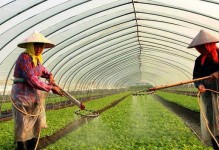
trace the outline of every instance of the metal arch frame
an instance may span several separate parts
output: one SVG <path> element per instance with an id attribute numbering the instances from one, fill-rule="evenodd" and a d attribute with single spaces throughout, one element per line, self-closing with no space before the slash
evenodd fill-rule
<path id="1" fill-rule="evenodd" d="M 106 43 L 106 41 L 103 41 L 103 42 L 95 44 L 95 45 L 84 50 L 76 55 L 74 55 L 74 57 L 77 56 L 84 54 L 83 53 L 88 51 L 91 50 L 97 46 L 98 46 L 102 45 Z M 116 38 L 121 38 L 121 37 L 131 40 L 129 39 L 131 38 L 127 38 L 126 36 L 130 36 L 136 32 L 134 31 L 129 32 L 131 33 L 126 33 L 122 35 L 117 36 Z M 97 51 L 94 53 L 93 53 L 86 58 L 86 59 L 100 52 L 102 52 L 102 49 Z M 61 61 L 64 61 L 63 64 L 65 66 L 67 62 L 72 59 L 72 58 L 73 57 L 69 58 L 66 60 L 65 61 L 63 60 Z M 56 75 L 61 68 L 62 67 L 63 67 L 62 65 L 61 67 L 60 66 L 58 70 L 57 68 L 58 71 L 53 74 Z M 115 40 L 115 36 L 112 40 L 112 38 L 107 41 L 110 41 Z M 78 50 L 84 47 L 83 45 L 83 47 L 79 47 L 77 50 Z M 132 36 L 134 37 L 132 38 L 131 39 L 135 39 L 137 37 Z M 80 62 L 84 60 L 82 60 L 76 63 L 82 63 Z M 53 69 L 56 67 L 54 67 L 50 70 L 53 71 Z M 109 45 L 108 47 L 104 48 L 106 49 L 110 47 Z M 68 54 L 73 54 L 73 52 L 72 52 Z M 118 42 L 115 44 L 120 43 L 120 41 Z M 90 44 L 91 43 L 85 45 L 85 46 Z M 69 68 L 68 66 L 65 67 Z M 61 63 L 60 61 L 59 63 Z"/>
<path id="2" fill-rule="evenodd" d="M 79 85 L 79 83 L 81 79 L 81 83 L 82 85 L 85 81 L 86 82 L 87 79 L 86 78 L 90 79 L 89 78 L 89 77 L 91 74 L 95 74 L 96 72 L 98 73 L 100 72 L 96 70 L 98 70 L 104 66 L 106 66 L 105 69 L 107 69 L 107 67 L 112 66 L 110 65 L 116 64 L 121 61 L 125 58 L 133 57 L 132 54 L 133 52 L 133 54 L 137 54 L 138 52 L 137 53 L 135 49 L 133 50 L 127 51 L 118 55 L 117 55 L 113 57 L 108 60 L 107 60 L 91 69 L 87 72 L 86 72 L 84 76 L 82 76 L 77 80 L 75 88 L 76 90 L 78 83 Z M 121 57 L 119 56 L 123 56 L 124 57 Z M 127 54 L 127 57 L 124 56 L 126 56 Z M 109 60 L 114 60 L 112 61 Z M 117 60 L 118 58 L 118 62 Z M 96 75 L 92 75 L 94 76 Z"/>
<path id="3" fill-rule="evenodd" d="M 122 23 L 116 24 L 118 25 L 128 22 L 132 21 L 132 19 L 130 20 Z M 98 31 L 94 33 L 89 35 L 89 36 L 94 34 L 97 33 L 98 33 Z M 85 45 L 85 46 L 91 43 L 91 42 Z M 71 52 L 70 54 L 74 52 L 75 51 Z M 105 30 L 100 30 L 102 31 L 106 30 L 104 29 Z M 85 32 L 83 31 L 84 32 L 79 32 L 81 33 Z M 69 55 L 68 53 L 67 57 Z M 64 61 L 64 60 L 65 59 L 61 60 Z M 70 45 L 73 43 L 69 44 Z M 55 67 L 52 69 L 53 70 Z M 113 27 L 112 25 L 111 27 Z M 59 61 L 58 63 L 60 63 Z M 95 27 L 95 26 L 94 25 L 94 27 Z M 132 25 L 132 27 L 133 27 L 133 26 Z M 78 35 L 78 34 L 77 33 L 77 35 Z M 75 35 L 74 34 L 74 36 L 75 36 Z M 105 37 L 106 37 L 106 36 L 105 35 Z M 72 37 L 71 36 L 71 38 L 72 38 Z"/>
<path id="4" fill-rule="evenodd" d="M 167 82 L 166 78 L 163 77 L 158 74 L 153 73 L 153 72 L 144 71 L 142 72 L 146 72 L 148 76 L 151 76 L 150 81 L 152 77 L 152 79 L 155 77 L 159 79 L 156 79 L 156 83 L 158 83 L 159 86 L 160 85 L 164 83 L 168 83 L 168 80 Z M 153 85 L 157 85 L 157 84 L 153 84 Z M 162 77 L 162 78 L 161 79 L 161 77 Z M 144 80 L 145 80 L 145 79 L 144 78 Z M 157 81 L 158 80 L 160 81 Z"/>
<path id="5" fill-rule="evenodd" d="M 191 75 L 191 73 L 184 69 L 175 65 L 168 62 L 164 62 L 164 61 L 157 58 L 149 57 L 146 59 L 142 59 L 142 61 L 147 61 L 147 64 L 149 59 L 151 61 L 148 63 L 155 62 L 156 60 L 157 64 L 158 65 L 163 64 L 161 65 L 168 64 L 166 66 L 173 68 L 174 68 L 174 70 L 178 71 L 185 75 L 187 79 L 188 78 L 189 80 L 189 76 L 185 73 L 189 73 L 187 74 Z"/>
<path id="6" fill-rule="evenodd" d="M 124 77 L 128 76 L 132 76 L 132 77 L 137 79 L 135 80 L 140 80 L 136 78 L 140 77 L 140 71 L 139 73 L 138 68 L 132 68 L 132 69 L 121 71 L 114 74 L 111 75 L 113 76 L 107 76 L 107 78 L 104 78 L 106 79 L 100 82 L 99 83 L 100 89 L 107 87 L 107 84 L 113 83 L 114 81 L 114 84 L 122 79 L 124 79 Z M 113 78 L 113 77 L 117 75 L 117 78 Z M 122 72 L 122 74 L 119 73 Z"/>
<path id="7" fill-rule="evenodd" d="M 184 47 L 186 45 L 181 45 L 181 44 L 173 42 L 166 40 L 161 40 L 164 42 L 171 43 L 175 45 L 182 46 Z M 161 39 L 152 37 L 145 36 L 138 36 L 146 39 L 153 39 L 158 41 L 159 40 Z M 140 42 L 144 40 L 139 40 Z"/>
<path id="8" fill-rule="evenodd" d="M 163 63 L 167 63 L 169 67 L 169 64 L 172 68 L 173 66 L 177 68 L 174 69 L 179 70 L 189 79 L 188 75 L 185 74 L 185 72 L 191 75 L 191 72 L 188 71 L 183 68 L 181 68 L 181 67 L 176 65 L 162 60 L 157 58 L 157 55 L 155 59 L 155 57 L 151 57 L 151 55 L 149 56 L 147 56 L 147 60 L 150 59 L 152 59 L 157 61 L 161 61 L 161 63 L 165 64 Z M 185 65 L 180 63 L 182 67 L 183 65 L 186 69 L 188 67 L 186 66 Z M 179 62 L 174 61 L 174 62 L 179 63 Z M 160 57 L 158 58 L 162 58 L 164 57 Z M 173 60 L 167 59 L 171 61 Z M 163 58 L 166 59 L 168 58 Z M 142 60 L 144 60 L 143 58 Z"/>
<path id="9" fill-rule="evenodd" d="M 130 26 L 128 29 L 127 27 L 123 29 L 118 30 L 118 32 L 121 32 L 131 28 L 134 28 L 136 26 L 134 25 Z M 88 43 L 77 48 L 78 49 L 83 48 L 83 47 L 88 45 L 92 43 L 92 42 L 93 41 L 89 42 Z M 111 33 L 108 35 L 102 37 L 99 39 L 102 39 L 110 35 L 116 34 L 116 32 L 112 32 L 114 33 Z M 99 31 L 96 32 L 89 35 L 90 36 L 91 36 L 99 32 Z M 72 44 L 73 43 L 71 43 L 66 46 L 62 48 L 65 48 Z M 68 57 L 68 55 L 73 53 L 76 51 L 73 51 L 67 55 Z M 56 67 L 54 67 L 50 70 L 52 70 Z M 115 26 L 120 25 L 122 24 L 118 24 Z M 86 38 L 84 37 L 79 40 Z M 47 60 L 43 63 L 45 64 Z M 69 60 L 64 61 L 66 62 Z M 102 31 L 104 30 L 99 30 Z M 77 42 L 79 41 L 74 41 Z M 63 61 L 65 60 L 60 60 Z M 128 22 L 130 22 L 129 20 Z M 126 21 L 125 23 L 127 23 Z M 114 25 L 113 27 L 115 27 Z M 58 63 L 60 63 L 59 61 Z"/>
<path id="10" fill-rule="evenodd" d="M 188 12 L 199 15 L 204 16 L 208 18 L 214 19 L 215 20 L 219 20 L 219 18 L 217 18 L 207 15 L 194 11 L 193 11 L 186 9 L 178 7 L 176 7 L 169 5 L 159 3 L 155 3 L 145 2 L 134 1 L 134 3 L 146 4 L 150 5 L 154 5 L 158 6 L 165 7 L 173 9 L 175 9 L 183 11 Z"/>
<path id="11" fill-rule="evenodd" d="M 111 72 L 113 72 L 118 71 L 116 72 L 124 71 L 119 68 L 115 68 L 114 66 L 111 66 L 103 69 L 107 69 L 105 70 L 107 71 L 103 70 L 103 73 L 98 75 L 103 77 L 98 77 L 100 78 L 96 77 L 97 78 L 91 81 L 96 82 L 98 83 L 98 79 L 99 79 L 99 84 L 101 81 L 105 76 L 106 73 L 109 77 L 109 74 L 111 76 L 111 73 L 107 73 L 110 71 Z M 163 73 L 161 72 L 157 73 L 157 71 L 153 71 L 155 72 L 156 75 L 156 73 L 160 75 L 161 74 Z M 114 69 L 110 70 L 109 71 L 110 68 L 111 67 Z M 121 66 L 122 68 L 127 66 Z M 142 70 L 140 71 L 144 72 L 146 71 Z M 162 71 L 168 73 L 166 71 L 162 70 Z M 124 59 L 121 61 L 126 61 Z M 138 63 L 138 60 L 135 61 Z M 118 64 L 114 64 L 112 65 L 116 65 Z M 131 65 L 135 65 L 137 64 L 133 64 Z M 123 64 L 125 63 L 120 62 Z M 112 74 L 113 76 L 114 74 L 115 73 Z M 122 74 L 124 73 L 119 73 Z"/>
<path id="12" fill-rule="evenodd" d="M 105 86 L 103 82 L 96 82 L 95 86 L 96 85 L 96 87 L 95 88 L 98 89 L 98 87 L 105 87 L 105 89 L 108 89 L 112 87 L 107 87 L 107 85 Z M 89 89 L 91 87 L 88 84 L 85 84 L 80 89 Z M 103 78 L 103 77 L 102 77 Z M 100 80 L 101 80 L 101 79 Z M 91 84 L 92 85 L 92 84 Z M 107 87 L 107 88 L 106 88 Z"/>
<path id="13" fill-rule="evenodd" d="M 112 27 L 114 27 L 122 25 L 125 23 L 130 23 L 128 22 L 132 23 L 130 22 L 134 20 L 132 18 L 131 20 L 121 23 L 111 26 Z M 129 29 L 130 28 L 136 27 L 136 25 L 130 25 L 132 26 L 128 27 L 118 30 L 118 32 Z M 103 31 L 109 28 L 105 28 L 105 29 L 100 30 L 90 34 L 87 36 L 91 36 L 98 33 Z M 76 36 L 86 31 L 85 29 L 84 31 L 72 36 L 72 37 L 70 37 L 64 40 L 68 40 L 71 39 L 75 36 Z M 80 40 L 74 41 L 73 43 L 74 43 L 86 38 L 87 37 L 81 37 Z M 72 44 L 71 42 L 70 44 L 68 44 L 63 47 L 62 48 L 62 49 L 67 47 Z M 65 42 L 62 42 L 58 44 L 57 43 L 56 48 L 59 44 L 60 45 Z M 110 33 L 109 35 L 114 34 L 117 32 L 112 32 L 114 33 Z M 45 54 L 49 52 L 50 51 L 45 51 L 44 55 Z M 101 39 L 105 37 L 106 37 L 108 36 L 104 36 L 99 39 Z M 85 46 L 91 43 L 93 42 L 90 42 L 85 45 Z M 47 60 L 45 60 L 44 64 L 45 64 Z"/>
<path id="14" fill-rule="evenodd" d="M 193 38 L 182 34 L 179 34 L 179 32 L 175 32 L 168 30 L 167 30 L 160 28 L 155 27 L 146 25 L 138 25 L 138 26 L 147 28 L 151 28 L 157 30 L 163 31 L 173 34 L 187 38 L 191 39 Z"/>
<path id="15" fill-rule="evenodd" d="M 202 1 L 207 2 L 215 4 L 219 4 L 219 2 L 218 2 L 211 0 L 199 0 Z"/>
<path id="16" fill-rule="evenodd" d="M 184 52 L 184 51 L 183 50 L 183 52 Z"/>
<path id="17" fill-rule="evenodd" d="M 124 84 L 127 84 L 125 83 L 131 79 L 128 78 L 124 78 L 119 81 L 114 81 L 115 86 L 116 88 L 121 87 L 123 87 Z M 150 73 L 152 77 L 156 76 L 160 77 L 156 74 L 148 72 L 149 75 Z M 160 84 L 160 82 L 157 82 L 156 80 L 152 82 L 155 83 L 156 85 L 156 83 Z M 153 78 L 151 78 L 150 81 L 155 79 Z M 123 84 L 120 86 L 118 85 Z M 149 82 L 148 81 L 148 83 L 149 83 Z M 130 86 L 131 86 L 131 85 L 130 84 Z"/>
<path id="18" fill-rule="evenodd" d="M 171 61 L 172 61 L 172 60 L 171 59 Z M 180 63 L 179 62 L 179 64 L 180 64 Z M 181 63 L 181 65 L 182 65 L 182 64 Z M 184 66 L 184 65 L 183 64 L 183 66 Z M 175 67 L 175 69 L 176 69 L 176 68 Z M 177 67 L 177 69 L 178 69 L 178 68 Z"/>
<path id="19" fill-rule="evenodd" d="M 76 21 L 79 21 L 89 17 L 93 15 L 88 14 L 88 15 L 83 18 L 82 18 Z M 131 3 L 129 2 L 130 3 L 125 3 L 121 5 L 115 6 L 118 7 Z M 0 62 L 0 66 L 1 64 L 7 57 L 5 57 L 2 62 Z M 134 12 L 132 12 L 128 13 L 128 14 L 132 14 Z M 48 50 L 49 51 L 45 51 L 44 54 L 50 51 Z M 87 0 L 87 2 L 91 1 L 92 0 Z M 112 8 L 108 8 L 111 9 L 116 7 L 110 7 Z M 93 14 L 98 14 L 99 12 L 95 13 Z M 25 31 L 29 29 L 31 28 L 29 28 L 25 30 L 23 31 Z M 16 36 L 20 34 L 21 33 L 17 34 Z M 46 35 L 44 36 L 48 36 L 50 35 Z M 2 48 L 2 50 L 4 46 L 5 47 L 4 45 Z M 7 54 L 9 55 L 12 53 Z M 126 14 L 124 14 L 124 15 L 128 15 Z M 36 22 L 35 26 L 37 24 Z M 59 13 L 55 14 L 56 15 Z M 86 3 L 85 1 L 84 3 Z M 107 8 L 106 10 L 108 10 Z M 103 11 L 105 11 L 104 9 Z M 100 12 L 102 12 L 101 10 Z M 56 31 L 58 31 L 57 29 Z M 10 41 L 12 41 L 11 39 Z M 6 43 L 5 45 L 7 45 Z M 83 3 L 82 2 L 82 4 L 83 4 Z M 76 6 L 77 6 L 77 5 L 76 4 Z M 53 16 L 54 16 L 54 15 L 53 14 Z M 44 18 L 44 20 L 45 20 L 45 19 Z M 104 22 L 103 21 L 103 23 L 104 23 Z M 87 29 L 86 28 L 86 30 L 87 30 Z M 13 39 L 14 39 L 14 38 L 13 37 Z M 59 44 L 58 43 L 58 45 L 59 45 Z"/>
<path id="20" fill-rule="evenodd" d="M 169 54 L 169 55 L 175 56 L 180 58 L 183 58 L 183 59 L 188 60 L 192 62 L 193 60 L 188 58 L 181 55 L 175 54 L 175 53 L 172 53 L 167 51 L 163 51 L 159 49 L 154 49 L 154 47 L 151 48 L 144 48 L 144 47 L 142 47 L 144 49 L 144 52 L 151 52 L 150 50 L 153 50 L 153 52 L 159 52 L 159 53 Z M 151 49 L 149 50 L 149 49 Z"/>
<path id="21" fill-rule="evenodd" d="M 151 33 L 147 31 L 148 32 L 143 31 L 139 31 L 139 33 L 148 34 L 157 36 L 171 40 L 175 42 L 176 41 L 180 43 L 183 43 L 187 45 L 189 44 L 182 41 L 180 41 L 176 39 L 174 39 L 160 35 L 159 34 Z M 141 37 L 145 37 L 143 36 L 138 36 Z"/>
<path id="22" fill-rule="evenodd" d="M 80 19 L 73 22 L 71 22 L 71 24 L 84 19 L 97 14 L 108 10 L 116 8 L 122 6 L 132 3 L 130 2 L 126 2 L 124 3 L 119 5 L 113 6 L 103 10 L 101 9 L 102 10 L 95 13 L 87 13 L 90 15 L 85 16 L 85 17 Z M 50 35 L 56 32 L 58 30 L 54 31 L 48 34 L 49 35 Z M 71 25 L 69 24 L 68 24 L 63 27 L 65 27 Z M 104 5 L 105 6 L 100 6 L 99 8 L 106 6 Z M 89 9 L 87 12 L 86 10 L 86 13 L 90 11 Z M 90 1 L 92 0 L 88 0 Z"/>
<path id="23" fill-rule="evenodd" d="M 36 3 L 33 5 L 19 12 L 14 14 L 13 16 L 8 18 L 4 21 L 0 23 L 0 25 L 4 24 L 5 23 L 16 16 L 17 16 L 22 13 L 38 5 L 43 3 L 44 1 L 45 3 L 45 0 L 41 0 L 41 2 Z M 10 3 L 12 3 L 16 1 L 17 0 L 13 0 L 13 2 L 10 2 L 0 7 L 1 8 L 9 4 Z"/>
<path id="24" fill-rule="evenodd" d="M 72 39 L 73 37 L 81 34 L 86 31 L 91 29 L 97 26 L 105 23 L 110 21 L 114 19 L 117 19 L 121 17 L 125 17 L 124 16 L 132 14 L 132 12 L 131 12 L 127 14 L 122 14 L 118 16 L 114 17 L 110 19 L 94 25 L 91 27 L 87 28 L 84 30 L 83 30 L 76 34 L 64 40 L 55 46 L 57 46 L 61 44 L 66 40 Z M 131 18 L 127 21 L 125 21 L 121 23 L 115 24 L 118 22 L 114 22 L 114 25 L 113 26 L 109 26 L 111 27 L 118 26 L 125 23 L 133 21 L 134 19 Z M 90 34 L 89 36 L 94 35 L 94 34 L 99 32 L 102 31 L 109 29 L 107 28 L 100 30 Z M 92 15 L 90 15 L 86 17 L 84 18 L 86 18 L 90 16 Z M 86 38 L 87 37 L 83 37 L 82 39 Z M 70 45 L 73 43 L 69 44 Z M 77 42 L 76 40 L 75 42 Z M 47 52 L 49 52 L 48 50 Z"/>
<path id="25" fill-rule="evenodd" d="M 110 53 L 111 56 L 112 51 L 107 51 L 104 56 L 102 56 L 98 58 L 96 58 L 89 62 L 84 63 L 83 65 L 79 66 L 74 70 L 73 69 L 74 73 L 70 75 L 67 77 L 66 76 L 67 79 L 64 85 L 65 88 L 65 86 L 67 82 L 67 81 L 72 79 L 73 81 L 73 79 L 78 72 L 84 68 L 82 67 L 85 67 L 89 65 L 98 59 L 101 59 L 99 58 L 103 59 L 107 57 L 107 53 Z M 128 47 L 131 48 L 135 47 L 134 49 L 138 49 L 136 47 L 139 47 L 138 45 L 134 45 L 132 44 L 134 43 L 129 44 L 131 45 L 131 44 L 134 46 Z M 72 71 L 70 70 L 74 68 L 71 68 L 64 73 L 67 73 L 68 71 Z M 121 51 L 125 50 L 126 46 L 125 48 L 120 49 Z M 122 48 L 120 47 L 122 46 L 118 47 L 118 48 Z M 117 50 L 116 53 L 118 52 Z"/>
<path id="26" fill-rule="evenodd" d="M 95 76 L 99 74 L 99 69 L 98 71 L 95 67 L 95 69 L 89 71 L 92 73 L 88 74 L 90 73 L 85 74 L 85 75 L 82 80 L 80 84 L 79 83 L 78 81 L 77 83 L 79 87 L 79 89 L 81 85 L 85 85 L 87 82 L 92 81 Z M 105 65 L 111 67 L 109 66 L 115 65 L 119 62 L 127 61 L 124 59 L 127 58 L 131 58 L 135 57 L 135 62 L 137 57 L 136 56 L 132 56 L 136 54 L 135 50 L 133 53 L 135 54 L 131 55 L 127 55 L 127 57 L 121 57 L 117 58 L 116 62 L 110 62 L 107 64 L 103 64 Z M 104 67 L 103 70 L 107 70 L 107 67 Z M 102 77 L 103 76 L 99 77 L 102 78 Z M 75 88 L 77 88 L 76 85 Z M 111 71 L 110 73 L 112 73 Z"/>
<path id="27" fill-rule="evenodd" d="M 124 4 L 128 4 L 130 3 L 126 3 Z M 183 21 L 185 20 L 181 20 L 179 21 Z M 189 22 L 190 24 L 192 23 L 190 22 Z M 173 8 L 175 7 L 170 7 Z M 175 19 L 177 18 L 172 18 Z M 138 12 L 137 10 L 136 12 Z M 136 3 L 136 2 L 135 1 L 135 3 Z M 138 3 L 138 2 L 137 1 L 137 3 Z M 120 6 L 121 6 L 121 5 L 120 4 Z M 166 6 L 166 5 L 165 4 L 165 6 Z M 166 17 L 166 16 L 165 15 L 165 17 Z"/>
<path id="28" fill-rule="evenodd" d="M 15 62 L 11 69 L 8 75 L 8 77 L 9 77 L 12 70 L 15 64 Z M 5 88 L 6 88 L 7 82 L 6 80 Z M 133 25 L 133 27 L 134 27 L 134 26 Z"/>
<path id="29" fill-rule="evenodd" d="M 131 67 L 132 68 L 136 68 L 134 69 L 139 70 L 138 67 L 138 63 L 140 62 L 136 59 L 135 61 L 129 62 L 124 62 L 125 61 L 124 58 L 121 62 L 122 64 L 122 61 L 123 63 L 124 61 L 123 65 L 119 65 L 115 64 L 110 65 L 108 68 L 104 68 L 104 69 L 101 73 L 97 73 L 99 74 L 95 76 L 91 76 L 94 78 L 90 79 L 92 78 L 88 78 L 87 82 L 84 83 L 85 85 L 89 85 L 87 84 L 89 79 L 90 81 L 91 79 L 91 81 L 96 83 L 97 85 L 102 82 L 101 81 L 105 82 L 103 81 L 108 79 L 104 77 L 107 77 L 104 75 L 111 76 L 116 72 L 120 72 L 125 70 L 126 71 L 127 69 L 126 70 L 127 66 L 129 71 Z M 130 56 L 133 57 L 135 56 Z M 125 73 L 125 72 L 121 72 L 124 73 Z"/>
<path id="30" fill-rule="evenodd" d="M 147 49 L 154 49 L 152 50 L 157 51 L 161 53 L 173 55 L 171 56 L 177 56 L 179 58 L 183 58 L 184 60 L 193 61 L 193 59 L 184 57 L 185 56 L 179 55 L 176 53 L 169 51 L 169 52 L 167 51 L 168 49 L 152 45 L 150 45 L 142 43 L 142 45 L 141 43 L 142 47 L 146 50 L 144 51 L 147 52 Z M 194 57 L 194 59 L 197 58 L 193 56 L 195 55 L 189 54 L 186 52 L 180 51 L 178 48 L 177 50 L 183 53 L 185 53 L 189 55 L 190 56 Z M 150 43 L 161 46 L 162 46 L 166 46 L 159 43 L 150 42 Z M 166 47 L 172 48 L 170 49 L 168 50 L 176 50 L 176 48 L 167 46 Z M 141 41 L 144 42 L 148 43 L 150 41 Z M 143 47 L 145 46 L 149 47 L 149 48 L 145 49 L 147 48 Z M 165 50 L 162 50 L 163 49 Z"/>
<path id="31" fill-rule="evenodd" d="M 113 78 L 111 82 L 111 83 L 116 85 L 116 82 L 120 82 L 120 79 L 122 81 L 124 77 L 120 77 L 122 78 Z M 157 76 L 159 76 L 159 75 L 155 73 L 150 73 L 153 71 L 149 72 L 151 71 L 146 71 L 142 70 L 142 72 L 145 72 L 153 74 Z M 127 80 L 130 80 L 128 77 Z M 126 74 L 126 72 L 123 73 Z M 115 75 L 114 73 L 113 76 Z M 127 69 L 127 71 L 128 71 L 128 70 Z M 136 72 L 136 74 L 137 74 L 137 73 Z M 141 79 L 140 78 L 140 80 L 141 80 Z M 138 81 L 139 81 L 139 80 L 138 79 Z M 104 85 L 104 82 L 103 83 Z M 105 84 L 106 84 L 106 83 L 105 82 Z"/>
<path id="32" fill-rule="evenodd" d="M 177 66 L 177 70 L 180 71 L 178 68 Z M 187 74 L 186 76 L 188 77 Z M 175 67 L 175 69 L 176 69 L 176 68 Z"/>
<path id="33" fill-rule="evenodd" d="M 49 17 L 45 18 L 41 20 L 40 20 L 36 23 L 31 26 L 29 26 L 24 30 L 19 33 L 13 37 L 6 43 L 0 48 L 1 49 L 2 49 L 17 37 L 17 35 L 20 35 L 22 32 L 26 31 L 36 25 L 40 22 L 44 21 L 49 18 L 51 18 L 51 16 L 55 16 L 56 15 L 60 13 L 61 12 L 63 12 L 67 10 L 65 9 L 63 10 L 62 10 L 58 13 L 56 13 L 52 15 Z M 87 2 L 91 0 L 87 0 L 86 2 L 83 2 L 79 4 L 77 4 L 67 9 L 69 9 L 75 7 L 79 5 Z M 36 17 L 34 16 L 31 17 L 25 20 L 26 21 L 30 19 L 31 18 Z M 22 23 L 24 23 L 24 21 L 18 24 L 16 24 L 16 26 Z M 4 31 L 3 35 L 5 33 Z M 61 5 L 60 3 L 59 5 Z"/>
<path id="34" fill-rule="evenodd" d="M 127 73 L 127 76 L 121 76 L 121 78 L 117 78 L 117 79 L 118 80 L 114 79 L 115 81 L 113 82 L 111 81 L 112 84 L 116 85 L 115 88 L 116 89 L 125 88 L 121 86 L 118 86 L 120 85 L 115 83 L 121 82 L 125 80 L 126 81 L 126 85 L 128 80 L 131 84 L 132 83 L 139 81 L 140 73 L 141 72 L 135 72 L 131 73 L 131 71 L 128 75 Z M 107 86 L 111 83 L 107 83 L 107 82 L 106 80 L 104 84 L 104 81 L 101 86 L 100 84 L 100 88 L 104 88 L 102 89 L 107 88 L 111 88 Z"/>
<path id="35" fill-rule="evenodd" d="M 74 77 L 75 74 L 79 72 L 84 68 L 82 67 L 85 67 L 89 65 L 97 60 L 100 60 L 100 58 L 103 59 L 109 57 L 109 55 L 113 55 L 112 56 L 116 54 L 115 53 L 121 53 L 121 52 L 114 51 L 116 52 L 114 53 L 112 53 L 109 49 L 103 56 L 100 55 L 98 59 L 98 57 L 91 61 L 90 62 L 86 61 L 87 62 L 82 65 L 77 67 L 78 68 L 73 70 L 75 72 L 69 76 L 68 77 L 67 79 L 69 80 Z M 121 48 L 122 51 L 126 51 L 126 49 L 121 47 L 124 46 L 126 43 L 122 45 L 118 48 Z M 133 47 L 137 47 L 137 45 L 133 45 L 131 48 Z M 69 71 L 71 71 L 71 70 L 67 70 L 65 73 Z M 132 41 L 135 41 L 134 37 Z M 109 54 L 107 57 L 107 53 L 109 53 Z M 136 48 L 133 49 L 136 50 Z M 67 83 L 67 80 L 66 81 Z"/>
<path id="36" fill-rule="evenodd" d="M 169 53 L 171 52 L 166 52 Z M 176 55 L 175 53 L 174 55 Z M 178 56 L 180 56 L 179 54 Z M 184 51 L 183 50 L 183 52 L 184 52 Z M 186 58 L 185 57 L 185 59 L 186 59 Z"/>
<path id="37" fill-rule="evenodd" d="M 171 19 L 180 21 L 190 24 L 195 25 L 201 27 L 203 27 L 210 30 L 217 32 L 219 32 L 217 29 L 214 29 L 208 26 L 206 26 L 203 24 L 197 24 L 196 22 L 192 22 L 192 21 L 180 18 L 179 18 L 176 16 L 164 15 L 164 13 L 162 13 L 162 14 L 158 12 L 153 12 L 155 13 L 151 12 L 146 12 L 140 11 L 136 11 L 136 13 L 145 14 L 155 15 L 156 16 L 163 17 Z M 148 20 L 146 19 L 138 18 L 138 20 Z M 218 20 L 219 22 L 219 19 L 215 19 Z M 197 15 L 199 15 L 198 13 Z M 177 25 L 179 25 L 178 23 Z"/>

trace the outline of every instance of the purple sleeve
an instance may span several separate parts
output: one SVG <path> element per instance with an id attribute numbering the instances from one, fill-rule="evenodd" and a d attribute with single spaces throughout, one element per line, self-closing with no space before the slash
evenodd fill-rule
<path id="1" fill-rule="evenodd" d="M 42 72 L 42 76 L 40 77 L 44 78 L 49 79 L 50 75 L 53 75 L 48 71 L 47 70 L 44 66 L 41 65 Z"/>
<path id="2" fill-rule="evenodd" d="M 38 77 L 34 72 L 33 66 L 32 63 L 30 56 L 26 55 L 25 55 L 20 63 L 21 71 L 22 69 L 22 74 L 26 82 L 27 80 L 28 84 L 34 88 L 45 91 L 47 91 L 47 92 L 51 90 L 52 86 L 45 83 L 38 79 Z"/>

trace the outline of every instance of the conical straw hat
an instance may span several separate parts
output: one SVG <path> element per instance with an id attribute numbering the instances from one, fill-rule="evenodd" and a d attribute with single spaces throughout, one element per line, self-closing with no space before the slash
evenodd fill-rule
<path id="1" fill-rule="evenodd" d="M 42 34 L 36 31 L 29 36 L 22 42 L 17 45 L 18 47 L 25 48 L 27 47 L 27 43 L 44 43 L 45 45 L 44 49 L 45 48 L 51 48 L 55 46 L 55 45 Z"/>
<path id="2" fill-rule="evenodd" d="M 203 30 L 201 30 L 198 34 L 193 40 L 188 47 L 188 48 L 192 48 L 197 46 L 200 45 L 208 43 L 215 43 L 219 42 L 219 38 L 217 38 L 211 35 L 207 32 Z"/>

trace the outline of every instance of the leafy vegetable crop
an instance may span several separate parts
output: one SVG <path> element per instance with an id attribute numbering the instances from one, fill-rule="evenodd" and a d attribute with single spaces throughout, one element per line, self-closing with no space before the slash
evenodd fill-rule
<path id="1" fill-rule="evenodd" d="M 171 149 L 198 150 L 206 150 L 212 148 L 204 146 L 202 143 L 191 131 L 182 121 L 181 119 L 164 107 L 150 96 L 147 97 L 147 100 L 144 96 L 134 97 L 129 96 L 115 107 L 110 109 L 102 114 L 98 117 L 89 122 L 80 128 L 64 137 L 55 143 L 47 147 L 48 150 L 53 149 L 66 149 L 89 150 L 148 150 L 154 150 L 163 149 L 167 150 Z"/>
<path id="2" fill-rule="evenodd" d="M 167 101 L 179 104 L 180 105 L 191 110 L 198 112 L 200 111 L 197 99 L 197 97 L 195 97 L 179 94 L 170 93 L 166 92 L 158 91 L 156 92 L 157 94 L 158 95 Z"/>
<path id="3" fill-rule="evenodd" d="M 78 119 L 79 116 L 75 115 L 74 113 L 76 109 L 78 109 L 77 105 L 72 107 L 70 107 L 57 110 L 52 110 L 46 111 L 47 119 L 47 123 L 49 127 L 49 128 L 42 130 L 41 137 L 48 136 L 52 134 L 58 130 L 64 127 L 75 120 Z M 13 134 L 13 120 L 9 120 L 11 121 L 1 122 L 0 125 L 0 150 L 3 149 L 9 150 L 14 149 L 14 146 L 13 141 L 14 143 Z M 108 105 L 114 101 L 127 95 L 131 93 L 129 92 L 123 92 L 125 93 L 121 93 L 109 96 L 95 100 L 89 101 L 85 103 L 87 109 L 93 109 L 95 110 L 99 109 Z"/>

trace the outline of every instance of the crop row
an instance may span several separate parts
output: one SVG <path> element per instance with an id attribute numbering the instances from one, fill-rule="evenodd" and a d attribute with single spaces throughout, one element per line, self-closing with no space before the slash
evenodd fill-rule
<path id="1" fill-rule="evenodd" d="M 167 101 L 172 102 L 184 107 L 194 111 L 198 112 L 200 111 L 197 99 L 197 97 L 190 96 L 186 95 L 171 93 L 159 91 L 157 91 L 156 94 L 161 97 Z"/>
<path id="2" fill-rule="evenodd" d="M 49 94 L 45 93 L 45 95 L 48 95 L 45 98 L 45 104 L 53 104 L 61 102 L 64 102 L 68 100 L 66 97 L 56 96 L 58 95 L 53 94 Z M 103 97 L 104 95 L 103 95 L 99 93 L 92 93 L 88 95 L 83 94 L 81 95 L 74 95 L 76 99 L 80 100 L 84 100 L 83 101 L 87 99 L 93 99 L 97 97 Z M 11 110 L 12 105 L 10 100 L 6 100 L 6 101 L 2 103 L 1 110 L 2 111 Z M 105 94 L 106 95 L 104 96 L 109 95 L 109 93 L 105 93 Z"/>
<path id="3" fill-rule="evenodd" d="M 99 116 L 78 129 L 59 140 L 55 143 L 51 145 L 46 148 L 48 150 L 58 149 L 97 150 L 118 150 L 116 149 L 125 150 L 155 150 L 162 149 L 166 150 L 173 149 L 206 150 L 211 148 L 204 145 L 182 121 L 181 119 L 171 112 L 161 104 L 159 102 L 155 101 L 153 97 L 148 96 L 146 100 L 146 96 L 134 96 L 133 98 L 129 96 L 115 107 L 110 109 Z"/>
<path id="4" fill-rule="evenodd" d="M 74 114 L 74 112 L 79 108 L 75 106 L 71 107 L 70 107 L 57 110 L 51 110 L 46 112 L 47 117 L 47 121 L 49 128 L 42 130 L 41 137 L 48 136 L 52 134 L 58 130 L 64 127 L 71 122 L 72 122 L 80 117 Z M 9 120 L 11 121 L 1 122 L 0 125 L 0 147 L 3 149 L 14 149 L 13 140 L 13 120 Z M 87 109 L 92 109 L 96 110 L 106 106 L 113 102 L 114 101 L 123 97 L 126 95 L 130 94 L 130 92 L 123 92 L 125 93 L 121 93 L 109 96 L 95 100 L 90 101 L 86 102 L 85 103 Z"/>

